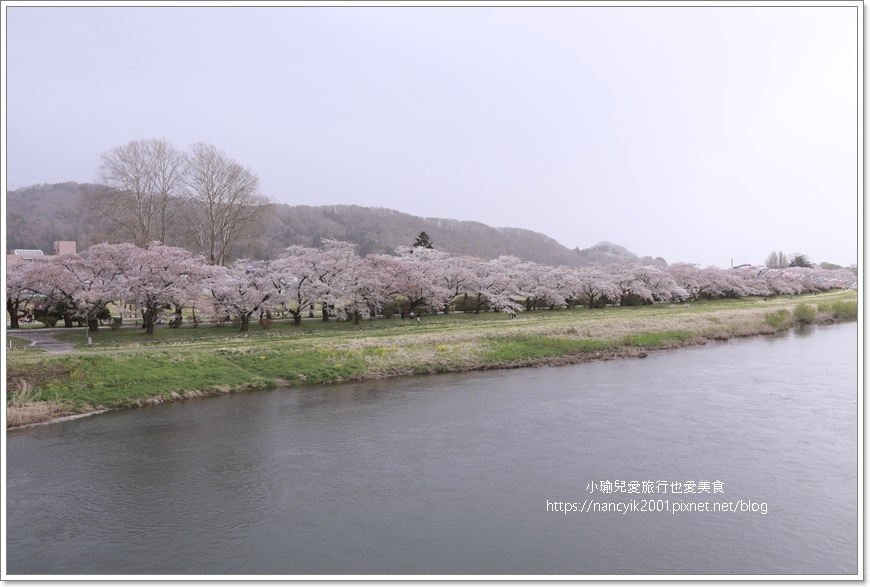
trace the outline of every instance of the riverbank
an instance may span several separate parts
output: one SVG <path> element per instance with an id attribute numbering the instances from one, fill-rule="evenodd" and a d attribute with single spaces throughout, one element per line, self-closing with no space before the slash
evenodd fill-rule
<path id="1" fill-rule="evenodd" d="M 777 332 L 799 323 L 827 323 L 857 319 L 857 297 L 853 291 L 768 300 L 752 299 L 621 308 L 558 310 L 537 310 L 512 319 L 502 315 L 427 315 L 419 325 L 394 318 L 361 324 L 337 323 L 304 329 L 278 328 L 244 334 L 214 327 L 169 332 L 154 342 L 144 342 L 141 333 L 103 331 L 93 336 L 93 346 L 81 345 L 68 355 L 50 355 L 18 346 L 7 352 L 7 428 L 44 423 L 71 416 L 240 391 L 434 373 L 541 366 L 645 356 L 649 351 Z"/>

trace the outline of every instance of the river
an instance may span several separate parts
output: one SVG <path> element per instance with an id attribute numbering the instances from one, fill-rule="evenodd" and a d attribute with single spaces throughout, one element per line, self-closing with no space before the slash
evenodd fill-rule
<path id="1" fill-rule="evenodd" d="M 167 404 L 7 432 L 7 573 L 14 575 L 256 575 L 797 575 L 857 574 L 858 325 L 851 323 L 651 354 L 648 358 L 518 370 L 430 376 L 248 393 Z"/>

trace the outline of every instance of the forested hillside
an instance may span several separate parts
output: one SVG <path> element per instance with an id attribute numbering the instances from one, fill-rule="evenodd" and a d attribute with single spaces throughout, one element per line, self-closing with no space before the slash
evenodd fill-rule
<path id="1" fill-rule="evenodd" d="M 393 253 L 397 246 L 411 246 L 418 235 L 425 230 L 437 249 L 456 255 L 466 255 L 487 259 L 510 255 L 548 265 L 584 266 L 594 262 L 606 263 L 623 260 L 647 263 L 665 264 L 664 259 L 640 258 L 622 247 L 605 242 L 582 250 L 567 248 L 546 235 L 519 228 L 494 228 L 478 222 L 424 218 L 389 209 L 357 206 L 292 206 L 285 204 L 274 204 L 270 213 L 257 230 L 237 246 L 235 256 L 263 259 L 275 258 L 289 245 L 319 246 L 322 239 L 334 239 L 355 243 L 361 256 L 371 253 Z M 55 240 L 76 240 L 79 250 L 100 242 L 118 242 L 104 232 L 99 212 L 85 205 L 89 195 L 100 189 L 99 185 L 70 183 L 38 185 L 7 192 L 6 203 L 7 225 L 6 248 L 41 249 L 50 253 Z M 183 246 L 183 235 L 169 232 L 165 244 Z"/>
<path id="2" fill-rule="evenodd" d="M 70 183 L 50 185 L 38 185 L 7 192 L 5 203 L 6 207 L 7 232 L 5 236 L 7 249 L 39 249 L 48 253 L 52 251 L 54 241 L 65 240 L 74 240 L 82 245 L 87 239 L 87 232 L 84 228 L 85 219 L 80 205 L 82 194 L 92 187 L 91 184 Z"/>

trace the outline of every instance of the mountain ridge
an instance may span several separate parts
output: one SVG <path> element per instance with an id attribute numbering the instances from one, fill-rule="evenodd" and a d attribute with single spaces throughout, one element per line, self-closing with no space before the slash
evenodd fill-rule
<path id="1" fill-rule="evenodd" d="M 662 258 L 640 257 L 621 246 L 605 241 L 585 249 L 569 249 L 548 235 L 519 227 L 493 227 L 477 221 L 415 216 L 401 211 L 377 206 L 369 207 L 356 204 L 340 204 L 315 206 L 274 203 L 272 212 L 236 250 L 237 257 L 268 259 L 277 257 L 289 245 L 317 247 L 324 238 L 354 242 L 361 256 L 372 253 L 393 254 L 398 246 L 410 246 L 421 232 L 427 232 L 436 248 L 454 255 L 466 255 L 487 259 L 508 255 L 548 265 L 584 266 L 593 263 L 632 262 L 648 264 L 667 264 Z M 98 185 L 67 182 L 58 184 L 39 184 L 6 192 L 7 229 L 6 249 L 21 248 L 51 250 L 54 240 L 75 240 L 80 250 L 105 240 L 101 234 L 99 218 L 84 212 L 81 200 Z M 167 244 L 180 244 L 178 235 L 169 234 Z"/>

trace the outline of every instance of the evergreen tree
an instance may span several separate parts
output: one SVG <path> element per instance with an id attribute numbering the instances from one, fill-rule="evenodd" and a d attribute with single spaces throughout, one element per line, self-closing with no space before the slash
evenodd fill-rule
<path id="1" fill-rule="evenodd" d="M 433 249 L 433 245 L 425 230 L 418 235 L 415 242 L 412 246 L 412 248 L 416 248 L 421 247 L 429 249 Z"/>
<path id="2" fill-rule="evenodd" d="M 812 264 L 807 256 L 803 254 L 795 254 L 792 258 L 790 264 L 789 262 L 789 267 L 805 267 L 809 268 L 812 267 Z"/>

